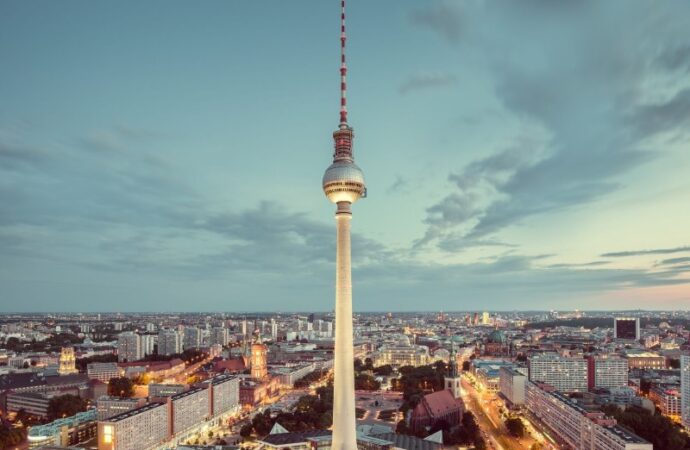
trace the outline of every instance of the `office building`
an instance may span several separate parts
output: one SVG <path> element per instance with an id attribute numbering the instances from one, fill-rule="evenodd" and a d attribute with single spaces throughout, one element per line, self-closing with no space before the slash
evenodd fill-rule
<path id="1" fill-rule="evenodd" d="M 555 353 L 546 353 L 533 356 L 529 358 L 529 380 L 535 382 L 540 382 L 549 384 L 559 391 L 566 392 L 586 392 L 588 389 L 588 374 L 587 361 L 581 357 L 565 357 Z"/>
<path id="2" fill-rule="evenodd" d="M 563 394 L 552 390 L 551 386 L 527 382 L 525 392 L 526 406 L 529 412 L 552 431 L 558 441 L 563 442 L 570 448 L 577 450 L 653 450 L 653 445 L 616 424 L 616 420 L 599 411 L 588 411 Z"/>
<path id="3" fill-rule="evenodd" d="M 634 340 L 636 341 L 640 339 L 640 323 L 639 318 L 614 318 L 614 339 L 625 340 Z"/>
<path id="4" fill-rule="evenodd" d="M 52 396 L 37 392 L 11 392 L 6 395 L 6 403 L 7 411 L 12 412 L 18 412 L 22 410 L 31 415 L 42 418 L 46 418 L 48 414 L 49 403 Z"/>
<path id="5" fill-rule="evenodd" d="M 653 352 L 632 349 L 630 350 L 626 350 L 625 357 L 627 360 L 629 369 L 646 369 L 657 370 L 666 368 L 666 359 L 665 357 Z"/>
<path id="6" fill-rule="evenodd" d="M 140 360 L 144 355 L 142 351 L 141 341 L 141 337 L 137 334 L 133 332 L 124 332 L 119 334 L 118 339 L 118 361 L 123 362 L 131 362 Z"/>
<path id="7" fill-rule="evenodd" d="M 178 354 L 182 353 L 182 340 L 179 332 L 175 330 L 171 329 L 164 329 L 159 332 L 158 339 L 158 355 L 169 355 Z"/>
<path id="8" fill-rule="evenodd" d="M 608 355 L 595 355 L 587 357 L 588 373 L 588 386 L 590 389 L 597 388 L 611 388 L 628 386 L 628 361 L 624 358 L 618 356 Z"/>

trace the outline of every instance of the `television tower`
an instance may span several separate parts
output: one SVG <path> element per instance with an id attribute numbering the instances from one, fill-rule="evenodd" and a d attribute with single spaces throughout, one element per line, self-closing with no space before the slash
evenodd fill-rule
<path id="1" fill-rule="evenodd" d="M 366 196 L 365 180 L 361 170 L 354 162 L 352 148 L 353 130 L 347 123 L 346 81 L 347 69 L 345 53 L 346 38 L 345 23 L 345 0 L 341 0 L 341 64 L 340 69 L 341 83 L 340 122 L 337 130 L 333 132 L 334 144 L 333 163 L 326 169 L 322 182 L 323 191 L 330 201 L 337 205 L 335 217 L 337 230 L 336 245 L 336 283 L 334 384 L 333 425 L 333 437 L 331 450 L 357 450 L 356 434 L 354 376 L 351 263 L 350 224 L 352 216 L 351 205 L 361 197 Z"/>

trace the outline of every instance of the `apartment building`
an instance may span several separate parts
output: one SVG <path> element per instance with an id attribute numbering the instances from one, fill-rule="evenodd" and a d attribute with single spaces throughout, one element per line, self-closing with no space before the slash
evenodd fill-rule
<path id="1" fill-rule="evenodd" d="M 169 439 L 169 405 L 165 403 L 151 403 L 141 408 L 135 409 L 113 417 L 98 423 L 98 450 L 148 450 L 159 446 Z"/>
<path id="2" fill-rule="evenodd" d="M 653 450 L 653 445 L 616 424 L 616 420 L 607 416 L 600 411 L 588 411 L 564 395 L 556 391 L 549 385 L 527 382 L 526 389 L 526 406 L 529 413 L 552 431 L 555 438 L 564 447 L 579 450 Z"/>
<path id="3" fill-rule="evenodd" d="M 588 370 L 587 361 L 581 357 L 567 357 L 554 353 L 544 353 L 546 354 L 535 355 L 529 358 L 529 380 L 533 382 L 539 382 L 549 384 L 559 391 L 566 392 L 586 392 L 588 389 Z"/>

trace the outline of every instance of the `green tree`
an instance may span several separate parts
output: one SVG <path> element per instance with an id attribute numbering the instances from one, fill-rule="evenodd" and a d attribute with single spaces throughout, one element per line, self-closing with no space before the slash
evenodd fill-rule
<path id="1" fill-rule="evenodd" d="M 108 384 L 108 394 L 112 396 L 122 397 L 126 397 L 128 398 L 134 396 L 134 384 L 130 378 L 124 377 L 118 377 L 114 378 L 111 378 Z"/>
<path id="2" fill-rule="evenodd" d="M 510 417 L 505 422 L 506 427 L 511 435 L 515 437 L 519 438 L 523 437 L 526 431 L 523 422 L 519 418 L 515 417 Z"/>
<path id="3" fill-rule="evenodd" d="M 57 396 L 50 399 L 48 406 L 48 420 L 54 420 L 59 418 L 72 416 L 79 412 L 85 411 L 87 406 L 87 402 L 78 396 L 70 394 L 64 394 L 66 395 Z"/>

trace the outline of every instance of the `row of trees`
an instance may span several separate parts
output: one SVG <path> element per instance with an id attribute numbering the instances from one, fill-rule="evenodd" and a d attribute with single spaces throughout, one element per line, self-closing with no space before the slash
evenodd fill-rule
<path id="1" fill-rule="evenodd" d="M 402 377 L 392 380 L 392 389 L 403 393 L 403 403 L 400 409 L 404 414 L 410 409 L 415 407 L 426 393 L 440 390 L 444 388 L 444 377 L 447 372 L 446 364 L 442 361 L 438 361 L 432 365 L 428 365 L 416 367 L 410 366 L 404 366 L 399 369 Z"/>

